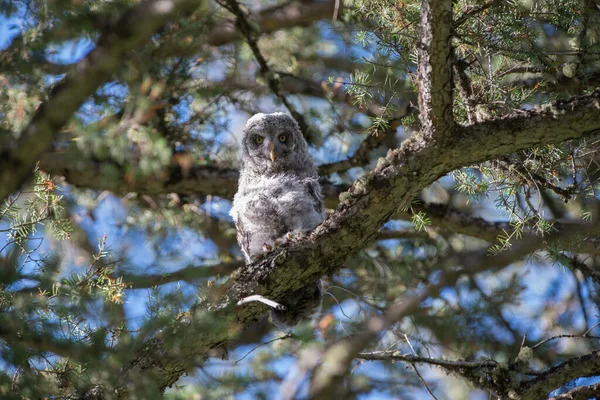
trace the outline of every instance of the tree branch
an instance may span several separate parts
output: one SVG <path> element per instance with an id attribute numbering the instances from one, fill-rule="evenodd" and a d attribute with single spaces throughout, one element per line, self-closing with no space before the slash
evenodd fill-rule
<path id="1" fill-rule="evenodd" d="M 108 190 L 114 193 L 121 194 L 132 192 L 150 195 L 173 193 L 181 195 L 195 195 L 199 194 L 219 196 L 225 198 L 232 198 L 236 191 L 239 174 L 238 170 L 196 165 L 185 171 L 174 162 L 163 175 L 150 179 L 135 168 L 128 176 L 126 169 L 118 163 L 110 160 L 93 160 L 74 147 L 46 154 L 39 163 L 40 168 L 44 171 L 53 175 L 62 176 L 72 185 L 99 190 Z"/>
<path id="2" fill-rule="evenodd" d="M 308 25 L 316 21 L 333 17 L 336 0 L 307 0 L 305 1 L 293 1 L 283 6 L 279 5 L 262 10 L 252 16 L 252 20 L 256 21 L 257 33 L 259 35 L 268 34 L 283 29 L 287 29 L 296 26 Z M 236 29 L 234 21 L 230 21 L 219 24 L 219 26 L 212 30 L 205 43 L 200 43 L 194 42 L 182 44 L 179 42 L 170 44 L 160 51 L 160 56 L 165 57 L 183 57 L 190 56 L 199 51 L 206 44 L 214 46 L 220 46 L 243 39 L 242 35 L 238 29 Z"/>
<path id="3" fill-rule="evenodd" d="M 335 389 L 350 368 L 353 361 L 367 345 L 385 330 L 401 319 L 410 315 L 418 310 L 422 302 L 431 296 L 437 295 L 442 288 L 453 285 L 462 275 L 472 275 L 485 271 L 495 271 L 507 266 L 539 249 L 544 242 L 540 237 L 530 237 L 517 242 L 511 252 L 504 252 L 492 257 L 485 251 L 476 251 L 466 254 L 461 254 L 443 261 L 434 270 L 434 274 L 438 274 L 421 293 L 406 295 L 391 306 L 383 316 L 373 316 L 365 323 L 361 332 L 352 336 L 341 340 L 330 347 L 322 358 L 322 364 L 315 370 L 309 392 L 311 399 L 328 399 L 334 397 Z M 442 366 L 448 371 L 457 372 L 480 386 L 487 387 L 474 378 L 482 372 L 478 369 L 472 373 L 465 373 L 465 368 L 449 362 L 445 364 L 432 362 L 436 365 Z M 570 237 L 579 233 L 579 229 L 571 229 L 561 235 L 553 235 L 548 241 L 554 241 L 561 237 Z M 495 379 L 490 379 L 489 386 L 496 391 L 501 390 L 501 394 L 505 394 L 503 389 Z M 494 365 L 492 360 L 478 365 L 493 368 L 499 364 Z M 418 362 L 425 359 L 416 357 L 411 362 Z M 457 269 L 455 265 L 464 266 Z"/>
<path id="4" fill-rule="evenodd" d="M 600 383 L 594 385 L 588 386 L 579 387 L 562 394 L 550 398 L 547 400 L 588 400 L 594 396 L 597 396 L 600 391 Z"/>
<path id="5" fill-rule="evenodd" d="M 600 375 L 600 350 L 595 350 L 585 355 L 571 358 L 564 362 L 543 372 L 535 378 L 520 385 L 517 391 L 519 400 L 536 400 L 547 397 L 551 391 L 569 382 L 581 377 L 586 376 Z"/>
<path id="6" fill-rule="evenodd" d="M 331 163 L 320 165 L 318 170 L 320 175 L 327 175 L 333 173 L 346 171 L 352 168 L 366 165 L 369 161 L 369 156 L 371 152 L 381 144 L 384 136 L 393 134 L 398 125 L 396 123 L 392 123 L 389 129 L 378 134 L 373 134 L 369 133 L 365 139 L 361 143 L 358 149 L 355 151 L 353 155 L 343 160 Z"/>
<path id="7" fill-rule="evenodd" d="M 425 134 L 437 136 L 451 128 L 454 123 L 452 111 L 452 67 L 450 42 L 452 27 L 452 0 L 423 0 L 421 8 L 421 30 L 419 48 L 419 61 L 418 65 L 420 122 Z"/>
<path id="8" fill-rule="evenodd" d="M 497 361 L 489 359 L 489 360 L 474 361 L 452 360 L 435 359 L 433 358 L 417 356 L 411 354 L 405 355 L 398 351 L 373 351 L 371 352 L 363 352 L 358 354 L 356 358 L 372 361 L 399 361 L 409 363 L 425 364 L 438 366 L 449 372 L 457 372 L 463 369 L 497 368 L 500 365 Z"/>
<path id="9" fill-rule="evenodd" d="M 0 319 L 0 338 L 14 346 L 20 345 L 29 347 L 43 353 L 53 353 L 60 356 L 73 358 L 78 360 L 89 359 L 89 357 L 100 356 L 103 352 L 107 350 L 103 345 L 94 346 L 90 346 L 87 339 L 77 342 L 59 337 L 49 332 L 52 324 L 45 324 L 47 331 L 39 332 L 31 326 L 31 322 L 27 323 L 22 323 L 20 319 L 6 311 Z M 56 327 L 57 330 L 61 329 Z"/>
<path id="10" fill-rule="evenodd" d="M 439 228 L 441 232 L 460 234 L 480 239 L 492 244 L 497 242 L 500 236 L 511 236 L 516 228 L 509 222 L 505 221 L 491 222 L 475 216 L 470 215 L 443 204 L 432 204 L 413 203 L 410 208 L 410 211 L 399 211 L 395 214 L 394 218 L 405 220 L 410 220 L 414 214 L 421 212 L 426 214 L 431 221 L 431 225 Z M 559 232 L 564 231 L 578 225 L 583 228 L 586 224 L 582 222 L 566 220 L 547 221 L 552 224 L 554 232 Z M 575 251 L 587 254 L 596 254 L 598 247 L 598 240 L 588 240 L 578 243 Z M 541 234 L 534 226 L 526 226 L 523 231 L 522 236 L 533 236 Z M 600 226 L 597 232 L 592 232 L 592 234 L 596 234 L 600 233 Z"/>
<path id="11" fill-rule="evenodd" d="M 546 136 L 554 136 L 555 142 L 591 133 L 600 128 L 598 110 L 600 99 L 600 91 L 590 95 L 567 102 L 561 102 L 552 107 L 517 113 L 500 119 L 477 123 L 468 127 L 457 128 L 456 136 L 460 139 L 447 148 L 435 146 L 439 152 L 431 165 L 438 167 L 444 167 L 439 163 L 447 163 L 445 173 L 455 168 L 447 164 L 465 158 L 468 151 L 474 151 L 470 162 L 467 158 L 462 166 L 485 160 L 478 154 L 482 151 L 491 153 L 488 159 L 511 153 L 511 147 L 527 148 L 539 143 L 552 141 Z M 164 179 L 148 179 L 142 176 L 137 179 L 125 180 L 126 172 L 119 164 L 108 161 L 88 161 L 82 153 L 73 147 L 65 151 L 47 154 L 39 164 L 43 170 L 54 175 L 63 175 L 70 184 L 101 190 L 109 190 L 120 194 L 135 192 L 152 195 L 171 193 L 187 195 L 209 194 L 231 199 L 237 188 L 238 171 L 195 165 L 188 172 L 175 165 L 166 172 Z M 411 209 L 416 212 L 423 211 L 431 218 L 434 225 L 451 232 L 472 236 L 494 243 L 500 234 L 513 232 L 512 226 L 506 222 L 490 222 L 458 212 L 446 206 L 412 204 Z M 346 187 L 324 183 L 323 190 L 328 207 L 337 207 L 338 196 Z M 413 152 L 420 139 L 412 138 L 403 145 L 404 160 L 420 160 Z M 418 179 L 429 169 L 425 162 L 409 171 Z M 594 242 L 582 242 L 579 251 L 583 253 L 595 253 Z M 394 217 L 410 220 L 412 213 L 396 211 Z M 555 223 L 555 228 L 562 229 L 563 225 L 572 223 Z M 524 143 L 514 144 L 516 134 Z M 528 130 L 538 138 L 527 138 Z M 461 149 L 462 143 L 469 147 Z M 400 154 L 401 149 L 391 154 Z M 573 109 L 573 115 L 567 111 Z M 492 143 L 496 148 L 490 148 Z"/>
<path id="12" fill-rule="evenodd" d="M 352 95 L 348 94 L 342 87 L 332 87 L 327 85 L 325 81 L 320 82 L 286 73 L 280 72 L 274 72 L 278 75 L 279 85 L 282 92 L 288 94 L 309 96 L 319 98 L 323 98 L 334 101 L 337 103 L 352 104 Z M 221 82 L 215 82 L 215 86 L 223 86 L 230 90 L 251 91 L 254 93 L 259 93 L 264 92 L 267 87 L 253 80 L 228 80 Z M 399 110 L 393 114 L 393 119 L 396 123 L 410 113 L 414 109 L 409 105 L 414 96 L 413 93 L 406 90 L 395 106 Z M 371 117 L 381 116 L 382 105 L 375 101 L 369 101 L 364 105 L 354 105 Z M 353 66 L 358 69 L 358 64 Z"/>
<path id="13" fill-rule="evenodd" d="M 461 274 L 440 278 L 440 283 L 431 285 L 420 293 L 413 295 L 406 295 L 393 305 L 384 315 L 371 317 L 364 326 L 364 331 L 341 340 L 330 347 L 323 356 L 321 365 L 314 371 L 311 381 L 309 392 L 309 399 L 321 399 L 325 400 L 335 398 L 337 388 L 349 369 L 357 354 L 383 331 L 402 318 L 410 315 L 418 310 L 422 302 L 439 291 L 442 287 L 452 284 Z"/>
<path id="14" fill-rule="evenodd" d="M 76 64 L 63 80 L 51 91 L 47 100 L 40 105 L 28 126 L 20 134 L 18 140 L 0 149 L 0 202 L 9 195 L 19 189 L 31 174 L 36 163 L 44 153 L 49 150 L 57 134 L 86 99 L 104 82 L 108 79 L 113 71 L 125 58 L 128 52 L 142 45 L 163 25 L 179 13 L 190 13 L 200 5 L 195 0 L 147 0 L 127 10 L 112 28 L 108 30 L 100 37 L 97 47 L 88 54 L 83 60 Z"/>
<path id="15" fill-rule="evenodd" d="M 453 24 L 454 29 L 456 29 L 470 18 L 482 13 L 493 6 L 502 4 L 504 0 L 491 0 L 477 7 L 474 7 L 467 11 L 462 14 Z"/>

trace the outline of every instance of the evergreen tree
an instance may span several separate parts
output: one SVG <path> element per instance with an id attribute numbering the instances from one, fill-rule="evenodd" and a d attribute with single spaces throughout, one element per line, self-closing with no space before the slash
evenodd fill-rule
<path id="1" fill-rule="evenodd" d="M 2 399 L 209 399 L 238 398 L 329 399 L 376 398 L 425 399 L 588 399 L 600 396 L 600 377 L 600 268 L 600 183 L 600 3 L 596 0 L 294 0 L 279 1 L 193 0 L 6 0 L 0 3 L 0 393 Z M 251 265 L 245 266 L 228 211 L 237 186 L 239 141 L 245 120 L 256 112 L 286 111 L 297 120 L 318 165 L 329 218 L 322 225 L 271 251 Z M 297 292 L 323 278 L 323 309 L 315 319 L 282 333 L 273 326 L 268 307 L 260 303 L 236 304 L 253 293 L 295 307 Z"/>

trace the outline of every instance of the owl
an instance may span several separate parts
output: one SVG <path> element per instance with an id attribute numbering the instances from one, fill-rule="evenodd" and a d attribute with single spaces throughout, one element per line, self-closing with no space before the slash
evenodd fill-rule
<path id="1" fill-rule="evenodd" d="M 316 166 L 308 151 L 308 146 L 295 120 L 284 113 L 277 112 L 270 114 L 257 114 L 249 119 L 243 132 L 239 186 L 230 213 L 236 225 L 238 242 L 247 262 L 250 263 L 294 233 L 312 230 L 325 219 L 325 210 Z M 296 298 L 300 301 L 320 297 L 320 290 L 316 282 L 317 287 L 304 289 Z M 288 315 L 294 323 L 297 318 L 290 315 L 295 313 L 302 314 L 307 310 L 294 310 L 294 305 L 287 301 Z"/>

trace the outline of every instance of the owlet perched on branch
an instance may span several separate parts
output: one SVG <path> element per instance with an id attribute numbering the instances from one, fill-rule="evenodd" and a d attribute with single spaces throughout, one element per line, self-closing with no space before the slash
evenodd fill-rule
<path id="1" fill-rule="evenodd" d="M 249 119 L 243 132 L 241 165 L 239 185 L 230 213 L 236 224 L 238 242 L 245 256 L 247 263 L 251 263 L 257 256 L 269 251 L 276 245 L 276 239 L 285 240 L 287 234 L 312 230 L 325 219 L 325 211 L 316 166 L 308 151 L 308 147 L 296 121 L 288 115 L 281 113 L 264 114 L 260 113 Z M 301 319 L 310 315 L 320 303 L 320 285 L 317 281 L 314 286 L 302 290 L 286 301 L 287 311 L 277 311 L 274 315 L 275 319 L 288 326 L 294 325 Z"/>

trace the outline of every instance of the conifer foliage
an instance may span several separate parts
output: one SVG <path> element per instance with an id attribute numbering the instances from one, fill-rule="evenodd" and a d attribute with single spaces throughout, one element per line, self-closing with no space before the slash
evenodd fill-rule
<path id="1" fill-rule="evenodd" d="M 202 0 L 4 0 L 0 5 L 0 395 L 1 399 L 221 399 L 225 398 L 306 399 L 398 398 L 405 399 L 590 399 L 600 394 L 600 184 L 600 3 L 596 0 Z M 285 111 L 297 120 L 318 165 L 329 218 L 313 231 L 295 235 L 248 266 L 244 264 L 228 211 L 237 186 L 239 141 L 244 123 L 253 113 Z M 282 333 L 273 325 L 268 307 L 258 302 L 236 304 L 241 298 L 257 294 L 291 307 L 302 307 L 298 292 L 322 278 L 324 306 L 316 317 Z"/>

